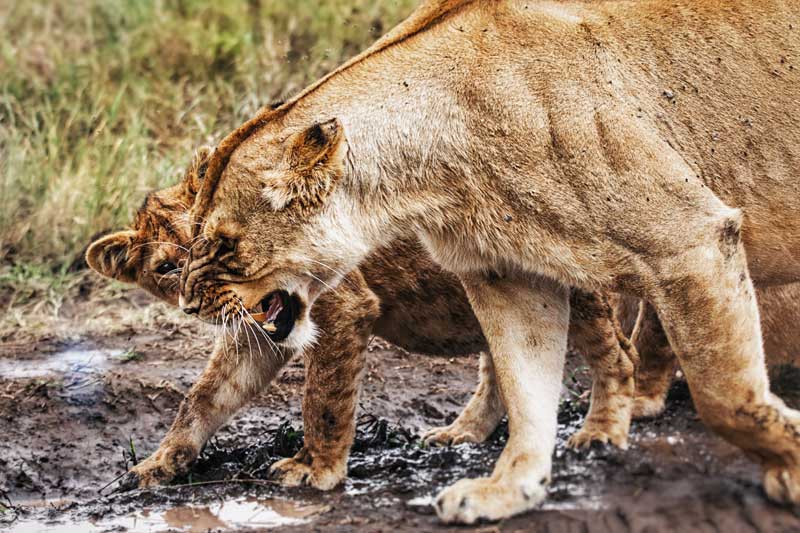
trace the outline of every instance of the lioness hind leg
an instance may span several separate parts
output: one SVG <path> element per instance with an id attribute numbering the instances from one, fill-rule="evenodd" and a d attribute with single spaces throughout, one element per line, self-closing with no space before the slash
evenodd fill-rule
<path id="1" fill-rule="evenodd" d="M 592 388 L 590 409 L 582 428 L 570 437 L 568 445 L 574 448 L 588 448 L 593 442 L 609 443 L 626 449 L 635 391 L 634 373 L 638 362 L 638 354 L 623 333 L 615 315 L 618 297 L 614 295 L 573 289 L 570 301 L 571 312 L 569 340 L 575 349 L 580 352 L 590 366 L 592 374 Z"/>
<path id="2" fill-rule="evenodd" d="M 652 300 L 686 376 L 697 410 L 705 422 L 722 436 L 745 451 L 747 455 L 761 463 L 765 474 L 764 482 L 767 495 L 774 501 L 800 503 L 800 413 L 788 408 L 770 392 L 761 337 L 758 308 L 741 241 L 738 216 L 728 216 L 720 222 L 717 233 L 708 237 L 705 244 L 691 247 L 678 254 L 657 259 L 652 266 L 658 278 Z"/>
<path id="3" fill-rule="evenodd" d="M 475 274 L 461 278 L 490 347 L 499 390 L 509 418 L 509 439 L 490 478 L 464 479 L 443 490 L 437 498 L 435 507 L 440 518 L 446 522 L 473 523 L 480 519 L 497 520 L 531 509 L 545 497 L 545 487 L 550 481 L 552 454 L 555 444 L 558 402 L 561 388 L 569 317 L 568 290 L 552 281 L 524 276 L 505 278 Z"/>
<path id="4" fill-rule="evenodd" d="M 468 442 L 476 443 L 485 441 L 495 429 L 505 414 L 505 409 L 500 398 L 496 382 L 494 366 L 490 354 L 482 353 L 480 357 L 479 385 L 467 405 L 454 422 L 447 426 L 431 429 L 423 435 L 424 442 L 429 445 L 447 445 Z"/>
<path id="5" fill-rule="evenodd" d="M 178 413 L 170 429 L 155 452 L 142 462 L 134 466 L 120 482 L 118 490 L 147 487 L 167 483 L 175 477 L 188 471 L 189 467 L 199 454 L 202 447 L 211 435 L 267 384 L 290 357 L 288 353 L 269 346 L 262 335 L 242 327 L 235 338 L 225 335 L 219 338 L 212 355 L 202 374 L 180 405 Z"/>
<path id="6" fill-rule="evenodd" d="M 305 351 L 304 356 L 306 371 L 303 404 L 304 434 L 304 446 L 294 457 L 281 460 L 270 467 L 271 476 L 287 486 L 307 485 L 322 490 L 331 490 L 345 478 L 348 455 L 355 435 L 355 411 L 365 360 L 365 350 L 379 312 L 378 300 L 367 286 L 360 272 L 349 273 L 335 290 L 323 293 L 312 310 L 312 316 L 320 331 L 316 344 Z"/>
<path id="7" fill-rule="evenodd" d="M 666 397 L 673 379 L 677 361 L 653 306 L 643 301 L 644 307 L 642 317 L 638 324 L 637 330 L 631 341 L 634 345 L 640 357 L 640 364 L 636 374 L 636 392 L 634 400 L 633 413 L 634 418 L 658 416 L 664 409 Z"/>

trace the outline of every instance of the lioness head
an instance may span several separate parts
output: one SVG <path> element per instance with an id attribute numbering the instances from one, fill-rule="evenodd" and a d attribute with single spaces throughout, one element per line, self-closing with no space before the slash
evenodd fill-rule
<path id="1" fill-rule="evenodd" d="M 220 160 L 210 163 L 209 178 L 199 193 L 193 214 L 198 234 L 182 277 L 181 305 L 187 313 L 196 314 L 203 320 L 222 323 L 254 317 L 275 341 L 298 349 L 314 339 L 314 327 L 309 316 L 310 305 L 322 291 L 336 285 L 359 260 L 346 255 L 359 247 L 357 234 L 352 225 L 353 218 L 344 206 L 341 180 L 346 167 L 347 145 L 341 123 L 334 119 L 302 127 L 282 129 L 279 121 L 268 125 L 236 146 L 213 181 L 211 173 Z"/>
<path id="2" fill-rule="evenodd" d="M 128 229 L 107 235 L 93 242 L 87 250 L 86 261 L 91 268 L 104 276 L 126 282 L 135 283 L 157 297 L 173 305 L 178 304 L 180 272 L 185 263 L 190 239 L 188 212 L 194 201 L 199 184 L 203 177 L 212 150 L 206 146 L 196 152 L 180 183 L 149 194 L 136 215 L 133 225 Z"/>

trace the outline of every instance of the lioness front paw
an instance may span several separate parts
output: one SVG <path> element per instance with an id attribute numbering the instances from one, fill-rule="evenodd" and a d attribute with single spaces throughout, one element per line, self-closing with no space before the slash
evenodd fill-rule
<path id="1" fill-rule="evenodd" d="M 788 504 L 800 504 L 800 470 L 792 469 L 785 467 L 778 467 L 766 468 L 764 474 L 764 488 L 769 499 L 777 503 Z"/>
<path id="2" fill-rule="evenodd" d="M 431 446 L 442 446 L 455 445 L 463 443 L 480 443 L 485 441 L 491 433 L 477 426 L 471 426 L 464 424 L 459 424 L 457 421 L 445 427 L 433 428 L 424 433 L 422 437 L 425 444 Z"/>
<path id="3" fill-rule="evenodd" d="M 528 483 L 494 481 L 487 477 L 479 479 L 464 479 L 443 490 L 436 499 L 435 508 L 438 516 L 443 522 L 452 523 L 473 524 L 478 520 L 495 521 L 515 515 L 533 508 L 546 497 L 545 481 Z"/>
<path id="4" fill-rule="evenodd" d="M 606 427 L 594 424 L 587 423 L 570 437 L 567 443 L 567 447 L 578 450 L 591 448 L 593 444 L 611 444 L 622 449 L 628 449 L 628 432 L 611 424 Z"/>
<path id="5" fill-rule="evenodd" d="M 271 478 L 288 487 L 308 486 L 325 491 L 330 490 L 337 486 L 346 477 L 346 461 L 340 466 L 319 466 L 315 460 L 308 464 L 294 457 L 279 460 L 270 467 L 269 474 Z"/>

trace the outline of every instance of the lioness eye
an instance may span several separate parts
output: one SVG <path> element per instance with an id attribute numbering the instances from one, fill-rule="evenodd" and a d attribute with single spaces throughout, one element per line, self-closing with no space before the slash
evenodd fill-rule
<path id="1" fill-rule="evenodd" d="M 163 261 L 165 262 L 160 263 L 156 269 L 156 272 L 161 275 L 166 275 L 176 270 L 177 266 L 172 262 L 168 261 Z"/>

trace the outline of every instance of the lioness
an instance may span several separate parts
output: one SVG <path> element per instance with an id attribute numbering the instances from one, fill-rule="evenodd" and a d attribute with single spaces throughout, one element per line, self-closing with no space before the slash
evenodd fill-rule
<path id="1" fill-rule="evenodd" d="M 317 343 L 303 351 L 307 372 L 303 409 L 305 436 L 304 448 L 293 458 L 275 463 L 271 473 L 287 485 L 307 484 L 320 489 L 330 489 L 345 477 L 348 452 L 354 435 L 354 413 L 364 359 L 363 350 L 369 338 L 375 333 L 406 349 L 424 353 L 455 355 L 474 353 L 488 348 L 458 279 L 438 268 L 414 238 L 403 238 L 369 256 L 337 289 L 321 295 L 311 312 L 320 332 Z M 122 488 L 144 487 L 167 482 L 187 469 L 209 437 L 240 407 L 263 389 L 296 350 L 275 346 L 272 339 L 280 340 L 288 323 L 280 319 L 277 330 L 268 335 L 244 324 L 233 337 L 221 337 L 206 369 L 181 406 L 175 421 L 156 452 L 134 467 L 122 483 Z M 157 297 L 175 305 L 178 299 L 178 277 L 191 245 L 187 213 L 206 168 L 210 148 L 198 150 L 181 183 L 148 195 L 131 229 L 104 236 L 90 245 L 86 255 L 88 265 L 99 273 L 118 280 L 136 283 Z M 624 446 L 627 440 L 635 358 L 626 337 L 622 336 L 612 308 L 613 298 L 574 291 L 570 337 L 576 349 L 582 352 L 594 371 L 596 395 L 583 429 L 574 435 L 576 445 L 598 440 Z M 482 355 L 480 384 L 469 405 L 451 425 L 429 431 L 424 437 L 431 443 L 479 442 L 487 439 L 505 413 L 495 387 L 491 359 Z"/>
<path id="2" fill-rule="evenodd" d="M 408 231 L 415 231 L 437 262 L 460 278 L 489 344 L 500 396 L 509 414 L 510 438 L 490 478 L 460 481 L 439 494 L 436 510 L 443 521 L 472 523 L 480 518 L 497 519 L 530 509 L 543 499 L 550 475 L 558 399 L 569 321 L 569 287 L 629 293 L 652 302 L 689 383 L 697 409 L 707 424 L 763 465 L 765 492 L 777 502 L 800 502 L 800 416 L 769 391 L 753 283 L 780 284 L 800 279 L 800 200 L 797 176 L 800 157 L 800 72 L 792 63 L 800 53 L 800 5 L 797 1 L 747 0 L 734 3 L 676 0 L 553 2 L 447 0 L 426 3 L 378 42 L 277 109 L 263 111 L 225 138 L 216 149 L 192 210 L 193 236 L 198 240 L 181 275 L 181 308 L 206 320 L 228 320 L 280 298 L 297 311 L 285 342 L 304 345 L 313 339 L 309 310 L 316 299 L 373 251 Z"/>

